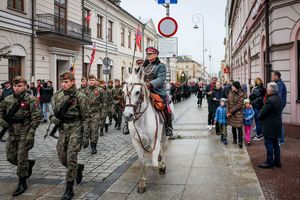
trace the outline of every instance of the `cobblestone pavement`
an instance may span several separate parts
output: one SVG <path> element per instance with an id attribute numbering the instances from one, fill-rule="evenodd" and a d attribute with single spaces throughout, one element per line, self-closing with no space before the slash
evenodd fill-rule
<path id="1" fill-rule="evenodd" d="M 300 139 L 285 137 L 285 144 L 281 148 L 281 155 L 282 167 L 281 169 L 275 168 L 266 170 L 258 168 L 258 164 L 264 162 L 266 158 L 266 152 L 265 147 L 263 141 L 253 141 L 251 146 L 247 147 L 248 152 L 259 180 L 266 199 L 273 200 L 271 199 L 288 200 L 300 200 L 300 144 Z"/>
<path id="2" fill-rule="evenodd" d="M 81 199 L 84 197 L 91 197 L 96 198 L 102 193 L 105 188 L 102 184 L 106 178 L 105 184 L 115 179 L 114 178 L 106 179 L 111 175 L 119 168 L 122 170 L 121 166 L 126 167 L 126 163 L 130 161 L 130 159 L 134 159 L 135 152 L 131 142 L 130 137 L 124 135 L 119 131 L 115 130 L 113 126 L 110 126 L 110 130 L 102 137 L 100 137 L 98 144 L 98 154 L 92 156 L 90 147 L 82 150 L 79 154 L 79 162 L 85 164 L 84 175 L 84 180 L 77 189 L 76 198 Z M 59 163 L 56 150 L 56 140 L 50 137 L 48 137 L 45 141 L 43 137 L 46 131 L 48 124 L 41 124 L 36 133 L 36 139 L 34 148 L 30 152 L 30 156 L 29 157 L 36 160 L 33 173 L 31 177 L 28 181 L 29 186 L 27 191 L 17 199 L 60 199 L 64 191 L 66 169 Z M 6 161 L 5 147 L 5 143 L 0 143 L 0 200 L 11 199 L 11 195 L 17 184 L 16 167 Z M 96 188 L 100 183 L 101 187 Z"/>

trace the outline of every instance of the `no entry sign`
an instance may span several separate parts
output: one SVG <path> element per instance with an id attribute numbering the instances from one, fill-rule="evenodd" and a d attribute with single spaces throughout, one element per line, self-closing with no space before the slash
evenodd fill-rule
<path id="1" fill-rule="evenodd" d="M 161 35 L 165 37 L 171 37 L 176 34 L 176 33 L 178 29 L 178 25 L 175 19 L 171 17 L 166 17 L 162 19 L 161 19 L 158 25 L 158 30 Z"/>

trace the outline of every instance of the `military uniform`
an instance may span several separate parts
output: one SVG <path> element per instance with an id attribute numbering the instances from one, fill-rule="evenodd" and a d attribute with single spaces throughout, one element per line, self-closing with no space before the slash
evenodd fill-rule
<path id="1" fill-rule="evenodd" d="M 103 97 L 101 109 L 100 120 L 100 136 L 102 136 L 104 135 L 103 130 L 105 128 L 107 133 L 108 125 L 107 123 L 106 125 L 106 118 L 108 117 L 109 111 L 109 94 L 105 85 L 105 82 L 103 81 L 101 81 L 101 87 L 103 90 Z"/>
<path id="2" fill-rule="evenodd" d="M 113 96 L 114 97 L 115 90 L 113 86 L 113 85 L 111 86 L 107 86 L 108 100 L 108 105 L 109 109 L 108 109 L 109 125 L 113 124 L 112 123 L 112 119 L 114 115 L 115 111 L 115 105 L 116 101 L 115 103 Z M 113 81 L 111 80 L 110 79 L 109 83 L 113 84 Z"/>
<path id="3" fill-rule="evenodd" d="M 59 127 L 59 137 L 56 148 L 57 148 L 58 156 L 60 163 L 67 168 L 67 172 L 66 176 L 67 186 L 66 190 L 62 199 L 71 199 L 74 194 L 73 190 L 74 180 L 78 183 L 80 183 L 82 179 L 82 172 L 84 168 L 84 164 L 78 164 L 77 161 L 78 152 L 80 152 L 83 144 L 85 149 L 88 145 L 88 141 L 90 130 L 89 124 L 90 120 L 89 100 L 83 92 L 77 90 L 75 84 L 72 87 L 66 90 L 59 90 L 53 95 L 51 103 L 54 111 L 54 115 L 50 116 L 50 120 Z M 69 72 L 66 72 L 60 75 L 60 80 L 68 80 L 66 79 L 74 80 L 74 75 Z M 61 109 L 69 99 L 70 103 L 70 108 L 63 113 L 60 113 Z M 71 95 L 74 98 L 70 98 Z"/>
<path id="4" fill-rule="evenodd" d="M 83 85 L 81 84 L 80 88 L 78 88 L 78 90 L 83 92 L 86 87 L 87 89 L 87 84 Z M 84 77 L 82 77 L 81 80 L 81 82 L 86 81 L 88 80 Z"/>
<path id="5" fill-rule="evenodd" d="M 0 109 L 0 125 L 4 128 L 8 128 L 8 132 L 9 134 L 6 145 L 6 152 L 7 160 L 13 165 L 17 166 L 17 174 L 19 178 L 19 183 L 18 187 L 12 196 L 17 196 L 25 191 L 27 187 L 26 178 L 29 178 L 32 172 L 32 168 L 35 162 L 34 160 L 29 160 L 28 158 L 29 150 L 33 149 L 34 143 L 34 139 L 36 128 L 39 126 L 42 115 L 39 102 L 37 98 L 27 93 L 26 90 L 21 93 L 11 95 L 7 97 L 1 102 Z M 14 105 L 18 105 L 16 111 L 8 122 L 7 115 L 11 110 Z M 14 84 L 18 84 L 22 82 L 26 85 L 27 84 L 26 80 L 22 78 L 17 76 L 14 80 Z"/>
<path id="6" fill-rule="evenodd" d="M 115 108 L 114 119 L 116 122 L 116 127 L 119 131 L 121 129 L 122 119 L 122 114 L 124 107 L 124 94 L 121 85 L 115 85 L 114 94 L 113 96 L 115 104 L 114 105 Z M 115 80 L 115 82 L 119 81 L 120 80 Z"/>
<path id="7" fill-rule="evenodd" d="M 91 128 L 90 137 L 90 141 L 92 149 L 92 153 L 94 154 L 97 153 L 96 147 L 97 145 L 99 135 L 98 132 L 100 124 L 99 123 L 101 115 L 101 110 L 103 109 L 104 97 L 104 93 L 103 89 L 98 86 L 89 86 L 84 89 L 84 92 L 89 99 L 91 115 L 90 128 Z M 92 75 L 90 75 L 90 78 L 96 78 Z"/>

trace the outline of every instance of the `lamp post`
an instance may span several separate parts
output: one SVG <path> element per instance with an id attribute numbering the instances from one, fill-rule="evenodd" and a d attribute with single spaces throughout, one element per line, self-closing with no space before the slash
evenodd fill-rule
<path id="1" fill-rule="evenodd" d="M 205 35 L 204 22 L 204 18 L 202 14 L 198 13 L 197 13 L 193 15 L 192 20 L 194 23 L 195 24 L 193 28 L 196 29 L 200 28 L 199 27 L 198 24 L 200 21 L 201 19 L 202 21 L 202 25 L 203 39 L 202 37 L 203 41 L 203 53 L 202 51 L 203 55 L 203 62 L 202 77 L 204 73 L 205 74 Z M 204 72 L 203 71 L 204 69 Z"/>

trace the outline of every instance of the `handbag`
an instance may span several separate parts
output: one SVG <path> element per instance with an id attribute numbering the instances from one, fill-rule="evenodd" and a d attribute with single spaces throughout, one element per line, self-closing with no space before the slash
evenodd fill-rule
<path id="1" fill-rule="evenodd" d="M 164 109 L 164 103 L 162 99 L 159 95 L 154 93 L 150 93 L 150 98 L 153 106 L 159 111 L 165 110 Z"/>

